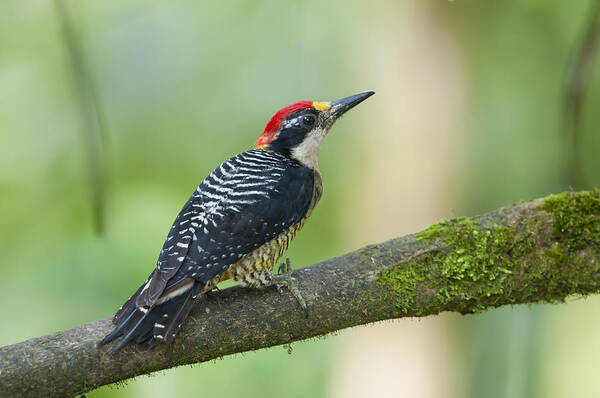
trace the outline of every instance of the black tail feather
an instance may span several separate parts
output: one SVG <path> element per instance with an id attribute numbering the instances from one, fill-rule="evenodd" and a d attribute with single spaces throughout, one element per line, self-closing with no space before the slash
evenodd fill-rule
<path id="1" fill-rule="evenodd" d="M 150 328 L 146 333 L 138 335 L 138 336 L 135 340 L 136 343 L 139 344 L 144 343 L 142 342 L 147 341 L 152 338 L 153 334 L 153 328 Z"/>
<path id="2" fill-rule="evenodd" d="M 201 287 L 200 283 L 194 283 L 194 285 L 185 293 L 178 297 L 181 301 L 168 305 L 173 299 L 163 304 L 165 307 L 159 312 L 162 312 L 161 318 L 154 324 L 153 333 L 153 339 L 161 340 L 169 344 L 174 338 L 180 328 L 182 323 L 189 313 L 193 305 L 195 299 Z"/>
<path id="3" fill-rule="evenodd" d="M 135 307 L 129 314 L 121 319 L 116 326 L 113 331 L 103 338 L 99 344 L 102 345 L 109 343 L 123 334 L 123 329 L 134 315 L 136 311 L 135 312 Z"/>
<path id="4" fill-rule="evenodd" d="M 113 352 L 118 350 L 124 346 L 128 342 L 133 339 L 137 337 L 137 333 L 139 328 L 143 325 L 145 320 L 147 319 L 150 312 L 148 309 L 144 313 L 142 309 L 136 310 L 136 316 L 131 319 L 127 324 L 126 328 L 123 333 L 125 334 L 117 344 L 113 348 Z"/>
<path id="5" fill-rule="evenodd" d="M 138 297 L 152 276 L 153 276 L 154 272 L 153 271 L 148 278 L 138 289 L 122 306 L 117 312 L 113 318 L 113 323 L 118 324 L 122 318 L 129 316 L 136 306 L 135 303 Z"/>
<path id="6" fill-rule="evenodd" d="M 119 316 L 116 320 L 116 324 L 115 329 L 100 342 L 100 345 L 106 344 L 114 340 L 120 336 L 123 336 L 113 349 L 113 351 L 117 351 L 130 341 L 134 339 L 136 343 L 142 343 L 149 340 L 150 346 L 160 341 L 168 343 L 171 342 L 191 309 L 195 297 L 201 289 L 201 283 L 195 282 L 190 289 L 183 293 L 147 310 L 144 308 L 135 306 L 135 295 L 130 298 L 119 312 Z"/>

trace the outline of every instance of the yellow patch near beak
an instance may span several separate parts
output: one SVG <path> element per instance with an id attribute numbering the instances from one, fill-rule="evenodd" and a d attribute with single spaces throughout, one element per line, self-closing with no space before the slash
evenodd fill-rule
<path id="1" fill-rule="evenodd" d="M 326 102 L 313 102 L 312 104 L 313 108 L 318 109 L 316 110 L 322 111 L 329 110 L 330 108 L 330 103 Z"/>

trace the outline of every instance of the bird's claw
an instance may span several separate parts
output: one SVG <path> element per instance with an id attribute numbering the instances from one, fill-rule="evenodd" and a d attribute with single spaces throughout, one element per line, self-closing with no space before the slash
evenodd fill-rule
<path id="1" fill-rule="evenodd" d="M 281 263 L 278 268 L 278 274 L 273 276 L 276 288 L 279 293 L 282 293 L 281 287 L 287 287 L 292 294 L 296 299 L 308 317 L 308 309 L 305 301 L 302 296 L 291 275 L 292 270 L 289 257 L 285 261 Z"/>
<path id="2" fill-rule="evenodd" d="M 211 296 L 221 292 L 221 289 L 219 287 L 215 286 L 210 290 L 205 293 L 206 298 L 207 297 L 211 297 Z"/>
<path id="3" fill-rule="evenodd" d="M 286 257 L 286 261 L 281 263 L 278 268 L 278 275 L 287 274 L 291 274 L 291 266 L 289 257 Z"/>

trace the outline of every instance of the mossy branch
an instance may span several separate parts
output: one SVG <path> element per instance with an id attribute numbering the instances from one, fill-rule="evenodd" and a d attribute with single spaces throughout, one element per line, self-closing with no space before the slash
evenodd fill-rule
<path id="1" fill-rule="evenodd" d="M 0 396 L 72 396 L 101 386 L 170 367 L 201 362 L 227 355 L 301 340 L 349 327 L 386 319 L 431 315 L 446 311 L 471 313 L 502 305 L 541 302 L 562 302 L 566 297 L 600 292 L 600 191 L 565 193 L 506 207 L 482 216 L 444 221 L 416 234 L 369 246 L 355 252 L 295 271 L 294 275 L 310 309 L 310 316 L 306 318 L 291 294 L 278 294 L 275 290 L 257 291 L 233 287 L 210 295 L 196 306 L 173 344 L 150 349 L 130 344 L 117 353 L 110 352 L 110 346 L 99 348 L 95 345 L 112 327 L 108 318 L 69 330 L 0 348 Z"/>

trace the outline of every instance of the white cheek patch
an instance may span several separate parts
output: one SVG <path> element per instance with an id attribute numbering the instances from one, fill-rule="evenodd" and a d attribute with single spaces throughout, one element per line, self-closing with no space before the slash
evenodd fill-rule
<path id="1" fill-rule="evenodd" d="M 318 162 L 318 155 L 320 147 L 326 134 L 326 131 L 321 129 L 314 130 L 305 138 L 303 142 L 292 150 L 292 157 L 310 168 L 318 170 L 319 169 Z"/>

